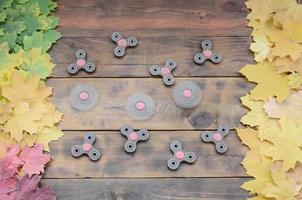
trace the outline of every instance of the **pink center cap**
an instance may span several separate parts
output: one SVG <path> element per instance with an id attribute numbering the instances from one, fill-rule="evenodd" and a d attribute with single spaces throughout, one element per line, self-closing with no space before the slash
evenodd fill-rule
<path id="1" fill-rule="evenodd" d="M 161 69 L 161 73 L 164 75 L 168 75 L 170 71 L 168 67 L 164 67 Z"/>
<path id="2" fill-rule="evenodd" d="M 124 47 L 128 46 L 127 45 L 127 41 L 125 39 L 121 39 L 118 41 L 118 45 Z"/>
<path id="3" fill-rule="evenodd" d="M 208 58 L 212 56 L 212 51 L 208 50 L 204 50 L 203 53 L 204 56 Z"/>
<path id="4" fill-rule="evenodd" d="M 87 100 L 89 96 L 87 92 L 84 91 L 80 93 L 79 96 L 80 100 Z"/>
<path id="5" fill-rule="evenodd" d="M 192 93 L 191 90 L 187 89 L 183 90 L 183 96 L 188 98 L 192 97 Z"/>
<path id="6" fill-rule="evenodd" d="M 138 102 L 137 102 L 135 106 L 136 106 L 136 109 L 141 110 L 143 110 L 145 107 L 145 103 L 140 101 Z"/>
<path id="7" fill-rule="evenodd" d="M 175 155 L 177 157 L 175 158 L 182 159 L 184 158 L 184 152 L 182 151 L 177 151 Z"/>
<path id="8" fill-rule="evenodd" d="M 217 133 L 216 132 L 213 136 L 214 140 L 217 141 L 221 141 L 222 139 L 222 138 L 221 134 Z"/>
<path id="9" fill-rule="evenodd" d="M 85 145 L 84 143 L 82 147 L 85 152 L 86 152 L 90 151 L 92 147 L 91 144 L 87 143 L 85 143 Z"/>
<path id="10" fill-rule="evenodd" d="M 131 132 L 129 136 L 130 140 L 134 141 L 137 140 L 138 137 L 136 133 L 134 132 L 132 132 L 132 134 Z"/>
<path id="11" fill-rule="evenodd" d="M 80 66 L 84 66 L 86 63 L 87 62 L 83 59 L 78 59 L 76 62 L 77 65 Z"/>

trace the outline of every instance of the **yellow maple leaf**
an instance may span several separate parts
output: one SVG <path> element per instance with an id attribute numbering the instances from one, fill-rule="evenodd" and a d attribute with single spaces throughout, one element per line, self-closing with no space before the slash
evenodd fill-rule
<path id="1" fill-rule="evenodd" d="M 268 102 L 264 104 L 264 109 L 266 113 L 267 113 L 269 117 L 279 119 L 282 117 L 286 117 L 288 119 L 293 121 L 301 126 L 302 126 L 302 91 L 292 91 L 289 96 L 285 101 L 281 103 L 277 102 L 275 98 L 270 98 Z"/>
<path id="2" fill-rule="evenodd" d="M 267 148 L 265 152 L 266 155 L 272 157 L 273 161 L 282 161 L 282 168 L 285 172 L 290 169 L 294 169 L 297 162 L 302 162 L 302 127 L 296 125 L 293 121 L 285 119 L 284 117 L 279 120 L 280 125 L 279 129 L 274 126 L 269 130 L 270 134 L 267 134 L 267 138 L 273 145 Z"/>
<path id="3" fill-rule="evenodd" d="M 266 35 L 258 31 L 253 34 L 253 38 L 254 42 L 251 44 L 250 48 L 254 53 L 255 61 L 259 62 L 263 62 L 270 54 L 271 48 L 273 44 L 273 43 L 269 41 Z"/>
<path id="4" fill-rule="evenodd" d="M 302 76 L 299 74 L 295 72 L 289 75 L 289 84 L 292 89 L 300 89 L 302 84 Z"/>
<path id="5" fill-rule="evenodd" d="M 23 138 L 23 131 L 25 131 L 31 134 L 37 133 L 38 129 L 38 126 L 37 121 L 41 119 L 42 118 L 42 114 L 33 109 L 30 108 L 28 103 L 21 103 L 13 109 L 13 115 L 9 118 L 7 122 L 4 126 L 4 130 L 6 133 L 10 133 L 11 137 L 19 141 Z"/>
<path id="6" fill-rule="evenodd" d="M 6 43 L 1 43 L 0 46 L 0 71 L 3 70 L 11 70 L 15 68 L 20 66 L 19 60 L 22 56 L 22 54 L 20 53 L 15 53 L 9 54 L 9 45 Z"/>
<path id="7" fill-rule="evenodd" d="M 49 146 L 49 142 L 56 140 L 58 140 L 63 134 L 61 130 L 55 127 L 51 128 L 46 128 L 41 131 L 41 132 L 38 136 L 36 142 L 38 144 L 42 144 L 44 148 L 45 151 L 50 151 Z"/>
<path id="8" fill-rule="evenodd" d="M 42 99 L 43 100 L 51 95 L 52 91 L 52 88 L 43 86 L 43 84 L 40 84 L 40 77 L 35 75 L 26 77 L 17 72 L 14 72 L 11 77 L 11 81 L 10 85 L 2 87 L 2 96 L 6 98 L 9 102 L 12 105 L 16 105 L 22 102 L 31 102 L 38 101 Z"/>
<path id="9" fill-rule="evenodd" d="M 290 58 L 287 56 L 283 58 L 276 58 L 274 62 L 275 66 L 276 64 L 277 71 L 278 73 L 291 72 L 293 73 L 296 72 L 300 74 L 302 74 L 302 57 L 301 57 L 294 61 Z"/>
<path id="10" fill-rule="evenodd" d="M 297 196 L 298 195 L 300 190 L 301 190 L 301 186 L 297 186 L 295 182 L 292 178 L 287 177 L 284 173 L 285 172 L 272 172 L 271 176 L 273 180 L 274 181 L 270 183 L 266 183 L 264 187 L 260 189 L 261 193 L 267 197 L 269 197 L 273 198 L 277 200 L 296 200 L 295 196 Z"/>
<path id="11" fill-rule="evenodd" d="M 250 109 L 250 110 L 247 114 L 242 117 L 240 121 L 244 124 L 252 126 L 257 126 L 266 122 L 269 120 L 263 108 L 264 102 L 262 101 L 256 101 L 252 100 L 250 95 L 246 95 L 246 96 L 241 97 L 241 101 L 243 105 Z"/>
<path id="12" fill-rule="evenodd" d="M 249 64 L 242 68 L 240 71 L 249 81 L 257 83 L 256 87 L 251 91 L 251 98 L 255 100 L 262 100 L 266 101 L 270 97 L 274 97 L 275 95 L 278 101 L 283 101 L 289 94 L 290 87 L 289 86 L 289 80 L 287 75 L 283 74 L 278 74 L 276 71 L 274 66 L 270 63 L 266 61 L 264 63 L 260 64 L 259 63 L 254 65 Z"/>

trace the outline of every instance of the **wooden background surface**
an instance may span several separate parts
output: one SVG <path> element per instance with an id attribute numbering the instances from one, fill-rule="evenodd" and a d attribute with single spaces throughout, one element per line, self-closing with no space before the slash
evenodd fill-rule
<path id="1" fill-rule="evenodd" d="M 51 54 L 57 66 L 54 71 L 53 77 L 47 81 L 48 85 L 54 87 L 53 101 L 64 116 L 61 126 L 65 134 L 60 140 L 51 143 L 53 160 L 47 169 L 43 182 L 54 189 L 59 199 L 149 200 L 245 199 L 249 194 L 238 187 L 249 178 L 240 164 L 247 150 L 240 142 L 234 131 L 234 127 L 240 127 L 239 119 L 246 111 L 240 104 L 240 98 L 251 88 L 238 72 L 243 65 L 253 62 L 252 55 L 248 49 L 250 41 L 250 31 L 246 26 L 245 18 L 247 11 L 242 0 L 236 0 L 89 0 L 59 0 L 56 14 L 60 19 L 61 25 L 58 30 L 65 36 L 51 49 Z M 178 66 L 174 73 L 177 78 L 176 82 L 189 79 L 198 83 L 203 90 L 203 102 L 195 109 L 184 111 L 175 107 L 171 98 L 172 88 L 165 88 L 160 78 L 151 78 L 147 72 L 151 64 L 162 64 L 169 58 L 176 60 Z M 99 88 L 101 95 L 97 108 L 89 112 L 80 113 L 73 110 L 68 102 L 68 94 L 71 87 L 80 82 L 90 83 Z M 158 108 L 152 119 L 142 122 L 131 119 L 127 114 L 124 107 L 127 97 L 136 92 L 144 92 L 150 94 L 156 101 Z M 178 171 L 172 172 L 167 169 L 166 162 L 172 156 L 168 145 L 173 138 L 183 142 L 184 148 L 196 152 L 198 159 L 194 165 L 183 164 Z M 137 152 L 133 155 L 124 154 L 123 145 L 125 138 L 117 131 L 125 123 L 131 124 L 135 129 L 144 128 L 150 129 L 151 137 L 149 141 L 138 145 Z M 71 146 L 82 142 L 82 137 L 86 131 L 92 131 L 97 137 L 96 146 L 101 148 L 103 155 L 99 162 L 92 162 L 85 156 L 78 159 L 73 158 L 70 153 Z M 229 146 L 227 153 L 219 155 L 215 152 L 214 145 L 201 142 L 200 137 L 201 130 L 214 130 L 220 122 L 226 123 L 232 130 L 226 140 Z M 97 71 L 91 75 L 82 72 L 75 76 L 69 76 L 65 67 L 74 61 L 74 53 L 79 48 L 86 50 L 90 61 L 96 63 Z M 115 58 L 113 54 L 114 45 L 109 38 L 113 31 L 119 31 L 125 36 L 135 36 L 139 38 L 139 47 L 127 50 L 127 55 L 121 59 Z M 193 63 L 193 55 L 201 51 L 200 44 L 203 39 L 212 39 L 215 51 L 223 55 L 222 64 L 214 65 L 207 61 L 202 67 Z"/>

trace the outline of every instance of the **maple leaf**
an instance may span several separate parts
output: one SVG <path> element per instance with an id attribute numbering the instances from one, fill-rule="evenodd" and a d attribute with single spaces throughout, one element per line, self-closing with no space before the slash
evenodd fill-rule
<path id="1" fill-rule="evenodd" d="M 293 60 L 287 56 L 288 57 L 280 58 L 276 58 L 276 60 L 274 62 L 277 68 L 277 72 L 279 73 L 290 72 L 299 72 L 297 73 L 302 74 L 302 56 L 296 60 Z"/>
<path id="2" fill-rule="evenodd" d="M 272 176 L 273 182 L 271 183 L 267 183 L 264 187 L 260 189 L 262 194 L 263 194 L 267 197 L 273 198 L 277 200 L 294 200 L 296 195 L 298 195 L 300 190 L 301 190 L 301 186 L 297 186 L 294 180 L 290 178 L 289 178 L 282 172 L 272 172 Z"/>
<path id="3" fill-rule="evenodd" d="M 10 85 L 3 87 L 2 88 L 2 96 L 6 98 L 9 102 L 12 105 L 16 105 L 22 102 L 27 102 L 31 103 L 37 101 L 42 101 L 46 98 L 50 96 L 52 92 L 52 88 L 48 87 L 44 87 L 46 86 L 40 84 L 40 80 L 38 76 L 31 76 L 25 77 L 19 73 L 15 72 L 11 75 L 11 81 Z"/>
<path id="4" fill-rule="evenodd" d="M 296 125 L 293 121 L 285 119 L 284 117 L 279 120 L 280 125 L 280 129 L 273 127 L 268 131 L 272 134 L 267 135 L 267 139 L 274 144 L 267 148 L 265 152 L 266 155 L 272 157 L 273 161 L 282 161 L 282 168 L 285 172 L 290 169 L 294 169 L 297 162 L 302 162 L 302 128 Z"/>
<path id="5" fill-rule="evenodd" d="M 19 105 L 15 107 L 13 113 L 14 113 L 4 126 L 4 131 L 11 134 L 11 137 L 19 141 L 23 138 L 23 131 L 25 131 L 31 134 L 37 133 L 38 131 L 38 126 L 37 121 L 41 119 L 43 114 L 36 110 L 30 108 L 28 103 L 20 103 Z"/>
<path id="6" fill-rule="evenodd" d="M 278 101 L 283 101 L 289 94 L 289 92 L 290 88 L 288 83 L 289 81 L 288 76 L 284 74 L 277 74 L 275 70 L 275 68 L 272 64 L 268 62 L 263 62 L 265 63 L 252 65 L 249 64 L 240 70 L 241 73 L 246 76 L 246 77 L 249 81 L 257 83 L 256 87 L 250 92 L 251 94 L 251 98 L 255 100 L 262 100 L 266 101 L 269 97 L 273 97 L 276 96 Z"/>
<path id="7" fill-rule="evenodd" d="M 14 54 L 9 54 L 9 47 L 7 43 L 4 43 L 0 44 L 0 70 L 11 69 L 12 69 L 19 66 L 19 60 L 21 56 L 22 55 L 18 53 Z"/>
<path id="8" fill-rule="evenodd" d="M 299 74 L 295 72 L 289 75 L 289 84 L 292 89 L 300 89 L 302 84 L 302 76 Z"/>
<path id="9" fill-rule="evenodd" d="M 38 75 L 42 79 L 46 79 L 49 75 L 50 77 L 51 72 L 55 65 L 51 62 L 51 58 L 49 54 L 43 53 L 41 48 L 33 48 L 28 51 L 22 51 L 24 55 L 24 56 L 20 61 L 21 67 L 19 68 L 31 74 Z"/>
<path id="10" fill-rule="evenodd" d="M 269 117 L 279 119 L 282 117 L 286 117 L 288 119 L 293 121 L 301 126 L 302 126 L 302 117 L 301 119 L 302 113 L 302 91 L 293 91 L 285 101 L 281 103 L 277 102 L 275 98 L 270 98 L 268 102 L 264 105 L 265 112 L 267 113 Z"/>
<path id="11" fill-rule="evenodd" d="M 242 117 L 240 121 L 244 124 L 252 126 L 257 126 L 266 122 L 269 120 L 263 108 L 264 102 L 262 101 L 254 101 L 252 100 L 250 95 L 246 95 L 246 96 L 241 97 L 241 101 L 243 105 L 250 109 L 250 110 L 247 114 Z"/>
<path id="12" fill-rule="evenodd" d="M 23 44 L 24 42 L 24 50 L 27 51 L 33 48 L 41 48 L 42 52 L 46 52 L 56 40 L 58 40 L 61 36 L 62 35 L 58 32 L 54 30 L 48 30 L 50 31 L 42 32 L 35 32 L 30 36 L 25 36 L 24 39 Z"/>
<path id="13" fill-rule="evenodd" d="M 37 186 L 41 179 L 41 176 L 35 175 L 31 177 L 30 177 L 26 175 L 22 177 L 22 178 L 17 184 L 17 190 L 16 190 L 18 198 L 21 199 L 40 200 L 55 200 L 56 198 L 55 193 L 50 189 L 46 187 L 39 188 L 41 187 Z"/>
<path id="14" fill-rule="evenodd" d="M 18 157 L 18 155 L 21 149 L 20 148 L 18 145 L 13 145 L 6 153 L 6 154 L 0 161 L 0 180 L 2 180 L 14 177 L 18 170 L 23 164 L 24 163 L 23 160 Z"/>
<path id="15" fill-rule="evenodd" d="M 51 128 L 47 128 L 43 129 L 39 135 L 37 136 L 36 143 L 44 145 L 43 146 L 45 151 L 51 152 L 50 151 L 48 143 L 52 141 L 57 140 L 61 137 L 63 136 L 63 134 L 61 130 L 55 127 Z"/>
<path id="16" fill-rule="evenodd" d="M 44 168 L 46 164 L 50 161 L 50 156 L 45 154 L 43 154 L 43 146 L 39 144 L 36 145 L 32 147 L 27 147 L 23 148 L 20 154 L 20 157 L 24 162 L 23 168 L 22 168 L 29 176 L 30 177 L 35 174 L 40 174 L 40 172 L 44 173 Z"/>
<path id="17" fill-rule="evenodd" d="M 255 60 L 255 61 L 259 62 L 263 62 L 270 54 L 271 48 L 273 44 L 273 43 L 269 41 L 266 35 L 258 31 L 259 32 L 254 33 L 253 35 L 253 39 L 255 42 L 251 44 L 250 49 L 254 52 Z"/>
<path id="18" fill-rule="evenodd" d="M 15 190 L 17 182 L 17 179 L 15 178 L 10 178 L 8 179 L 0 179 L 0 200 L 14 200 L 16 199 L 14 194 L 13 193 Z"/>

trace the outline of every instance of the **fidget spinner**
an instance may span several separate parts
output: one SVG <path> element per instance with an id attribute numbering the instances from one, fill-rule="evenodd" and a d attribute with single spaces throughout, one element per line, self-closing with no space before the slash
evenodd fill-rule
<path id="1" fill-rule="evenodd" d="M 182 108 L 186 108 L 185 109 L 196 107 L 201 101 L 202 97 L 202 93 L 200 88 L 198 85 L 191 81 L 184 81 L 179 83 L 178 83 L 173 90 L 173 99 L 176 104 Z"/>
<path id="2" fill-rule="evenodd" d="M 219 153 L 225 153 L 227 150 L 227 145 L 224 140 L 224 138 L 229 132 L 229 128 L 228 128 L 225 126 L 221 125 L 218 129 L 218 131 L 217 132 L 205 131 L 201 134 L 201 139 L 205 142 L 210 142 L 215 143 L 216 147 L 216 151 Z"/>
<path id="3" fill-rule="evenodd" d="M 210 60 L 214 63 L 216 64 L 220 63 L 222 58 L 220 54 L 213 53 L 211 49 L 212 45 L 211 41 L 207 40 L 205 40 L 201 42 L 202 53 L 199 53 L 194 56 L 194 62 L 197 64 L 203 64 L 206 60 Z"/>
<path id="4" fill-rule="evenodd" d="M 126 38 L 122 38 L 121 34 L 118 32 L 114 32 L 111 36 L 111 40 L 117 44 L 116 48 L 114 50 L 114 55 L 117 57 L 122 57 L 124 56 L 126 52 L 125 52 L 127 47 L 133 47 L 137 46 L 138 42 L 137 38 L 132 36 L 125 39 Z"/>
<path id="5" fill-rule="evenodd" d="M 172 141 L 170 144 L 170 148 L 174 155 L 171 159 L 168 160 L 167 165 L 169 169 L 173 170 L 177 170 L 180 166 L 181 162 L 186 162 L 191 164 L 195 162 L 196 160 L 196 156 L 194 152 L 187 152 L 183 151 L 182 144 L 181 142 L 177 141 Z"/>
<path id="6" fill-rule="evenodd" d="M 95 64 L 88 62 L 87 63 L 86 56 L 86 52 L 83 50 L 79 49 L 75 54 L 76 60 L 76 62 L 69 65 L 67 69 L 68 73 L 73 75 L 77 73 L 81 69 L 85 70 L 88 73 L 93 73 L 96 69 Z"/>
<path id="7" fill-rule="evenodd" d="M 137 93 L 130 96 L 127 101 L 126 109 L 129 115 L 133 117 L 134 119 L 139 120 L 146 120 L 152 117 L 156 109 L 156 106 L 154 101 L 151 96 L 148 95 L 143 93 Z"/>
<path id="8" fill-rule="evenodd" d="M 88 133 L 84 135 L 84 140 L 83 144 L 79 145 L 76 145 L 72 147 L 71 152 L 72 156 L 77 157 L 79 157 L 84 154 L 88 155 L 89 159 L 95 161 L 101 158 L 101 154 L 100 150 L 94 147 L 93 144 L 94 143 L 96 139 L 93 133 Z"/>
<path id="9" fill-rule="evenodd" d="M 138 132 L 134 132 L 133 128 L 127 125 L 124 125 L 120 130 L 121 134 L 127 137 L 127 140 L 124 146 L 124 150 L 128 153 L 132 153 L 136 151 L 136 146 L 137 142 L 141 141 L 145 141 L 149 139 L 149 134 L 148 130 L 144 129 L 139 130 Z"/>
<path id="10" fill-rule="evenodd" d="M 76 85 L 70 90 L 69 97 L 69 101 L 72 107 L 77 110 L 80 111 L 88 111 L 95 107 L 98 101 L 99 95 L 98 91 L 95 87 L 91 85 L 81 83 Z"/>
<path id="11" fill-rule="evenodd" d="M 162 76 L 164 84 L 168 86 L 173 85 L 175 81 L 174 76 L 173 78 L 172 72 L 176 67 L 177 65 L 175 61 L 171 59 L 168 59 L 163 67 L 161 67 L 157 65 L 153 65 L 150 69 L 150 71 L 151 75 L 156 76 Z"/>

